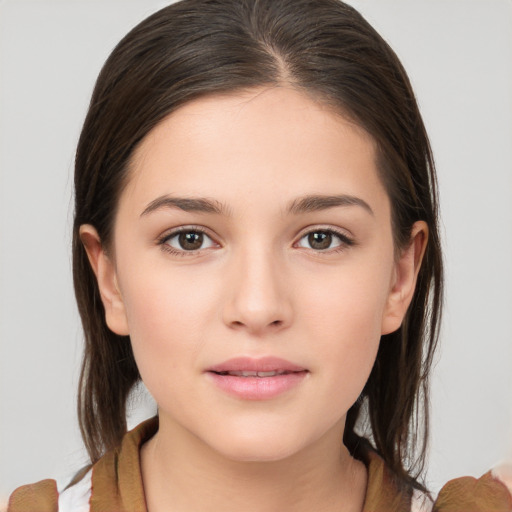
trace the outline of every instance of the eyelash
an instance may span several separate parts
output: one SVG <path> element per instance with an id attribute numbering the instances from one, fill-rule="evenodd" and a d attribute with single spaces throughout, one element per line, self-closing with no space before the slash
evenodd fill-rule
<path id="1" fill-rule="evenodd" d="M 298 240 L 294 245 L 295 246 L 302 240 L 310 235 L 317 233 L 322 233 L 330 235 L 338 239 L 339 241 L 339 245 L 333 248 L 321 250 L 322 249 L 317 250 L 310 248 L 308 249 L 313 251 L 317 254 L 333 254 L 339 253 L 356 244 L 354 239 L 350 237 L 346 234 L 331 227 L 316 227 L 303 232 Z"/>
<path id="2" fill-rule="evenodd" d="M 211 236 L 209 236 L 206 230 L 199 226 L 184 226 L 179 228 L 165 234 L 157 240 L 158 245 L 160 245 L 163 250 L 173 255 L 181 256 L 183 257 L 197 254 L 200 251 L 205 249 L 189 250 L 181 249 L 177 249 L 168 244 L 169 241 L 183 233 L 200 233 L 211 240 L 214 244 L 216 243 Z"/>
<path id="3" fill-rule="evenodd" d="M 199 226 L 184 226 L 167 233 L 157 239 L 157 244 L 161 246 L 163 250 L 171 254 L 184 257 L 194 255 L 201 251 L 209 248 L 198 249 L 194 250 L 176 249 L 167 243 L 172 239 L 184 233 L 199 233 L 211 240 L 213 244 L 217 244 L 205 229 Z M 322 249 L 316 250 L 312 248 L 305 248 L 319 254 L 330 254 L 342 252 L 348 248 L 355 245 L 355 240 L 344 233 L 330 227 L 328 228 L 317 227 L 301 234 L 297 242 L 294 243 L 294 247 L 305 238 L 315 233 L 322 233 L 330 235 L 338 239 L 340 243 L 333 248 Z"/>

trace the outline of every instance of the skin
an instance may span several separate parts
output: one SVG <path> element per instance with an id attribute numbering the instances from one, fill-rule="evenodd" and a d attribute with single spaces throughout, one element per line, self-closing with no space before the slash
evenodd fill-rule
<path id="1" fill-rule="evenodd" d="M 122 194 L 116 216 L 113 245 L 106 251 L 92 225 L 82 225 L 81 235 L 99 283 L 109 327 L 118 334 L 129 335 L 142 378 L 159 406 L 160 430 L 142 449 L 141 460 L 148 511 L 237 510 L 362 511 L 367 477 L 363 464 L 353 459 L 341 442 L 347 411 L 362 391 L 375 359 L 381 335 L 398 329 L 411 300 L 428 233 L 424 222 L 413 225 L 410 245 L 396 256 L 393 244 L 390 202 L 376 170 L 374 142 L 361 128 L 293 88 L 284 86 L 202 98 L 186 104 L 162 122 L 144 139 L 133 155 L 129 182 Z M 300 384 L 270 400 L 246 400 L 230 396 L 213 384 L 205 369 L 237 356 L 261 357 L 270 355 L 283 358 L 309 370 Z M 356 203 L 297 213 L 289 205 L 308 195 L 323 196 L 341 195 L 356 198 Z M 206 198 L 224 206 L 223 212 L 186 211 L 177 207 L 154 204 L 161 197 Z M 186 251 L 173 230 L 185 226 L 196 238 L 198 226 L 206 232 L 199 250 Z M 327 237 L 327 248 L 321 248 L 308 234 Z"/>

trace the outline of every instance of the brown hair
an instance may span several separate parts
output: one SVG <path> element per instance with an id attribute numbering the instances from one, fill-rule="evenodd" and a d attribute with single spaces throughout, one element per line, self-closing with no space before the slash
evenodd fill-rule
<path id="1" fill-rule="evenodd" d="M 75 290 L 85 334 L 85 350 L 80 381 L 78 413 L 83 438 L 93 463 L 107 450 L 117 447 L 126 429 L 126 401 L 133 386 L 140 378 L 128 338 L 116 335 L 107 328 L 97 284 L 78 234 L 81 224 L 93 224 L 106 247 L 110 242 L 117 203 L 125 183 L 131 156 L 139 143 L 160 121 L 183 104 L 203 95 L 285 83 L 302 90 L 354 120 L 372 136 L 377 146 L 378 167 L 391 200 L 396 250 L 407 246 L 414 221 L 425 220 L 429 227 L 429 240 L 412 303 L 400 330 L 382 337 L 375 365 L 359 400 L 348 412 L 344 441 L 352 450 L 358 441 L 354 429 L 368 419 L 372 443 L 402 483 L 422 488 L 417 479 L 423 468 L 428 430 L 428 377 L 437 340 L 442 300 L 442 263 L 437 223 L 437 197 L 434 164 L 429 142 L 409 80 L 395 53 L 355 9 L 337 0 L 185 0 L 161 9 L 134 28 L 115 48 L 99 74 L 77 149 L 75 175 L 75 207 L 73 262 Z"/>

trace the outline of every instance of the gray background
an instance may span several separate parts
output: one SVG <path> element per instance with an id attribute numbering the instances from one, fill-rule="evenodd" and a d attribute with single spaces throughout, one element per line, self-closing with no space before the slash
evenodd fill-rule
<path id="1" fill-rule="evenodd" d="M 48 477 L 63 478 L 77 470 L 85 461 L 75 417 L 75 392 L 81 348 L 81 334 L 72 291 L 70 265 L 71 187 L 74 150 L 96 74 L 113 46 L 139 20 L 167 3 L 162 1 L 26 0 L 0 0 L 0 504 L 15 486 Z M 432 388 L 433 420 L 428 482 L 435 491 L 448 479 L 465 474 L 479 476 L 505 457 L 512 458 L 512 6 L 509 0 L 352 0 L 398 53 L 411 77 L 431 139 L 438 166 L 447 270 L 446 308 L 440 350 Z M 131 424 L 153 412 L 155 406 L 143 396 L 134 402 Z"/>

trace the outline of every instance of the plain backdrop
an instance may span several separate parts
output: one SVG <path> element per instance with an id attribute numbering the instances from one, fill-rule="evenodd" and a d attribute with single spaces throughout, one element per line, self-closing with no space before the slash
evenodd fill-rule
<path id="1" fill-rule="evenodd" d="M 102 63 L 119 39 L 135 24 L 167 2 L 146 0 L 0 0 L 0 499 L 4 499 L 15 486 L 45 478 L 64 478 L 85 463 L 75 415 L 75 398 L 82 337 L 72 291 L 70 261 L 73 154 L 92 88 Z M 466 474 L 479 476 L 505 457 L 512 457 L 512 1 L 506 0 L 352 0 L 352 4 L 359 9 L 393 47 L 409 72 L 432 142 L 438 168 L 447 277 L 446 307 L 438 363 L 432 379 L 432 436 L 428 481 L 434 491 L 449 478 Z M 142 396 L 133 403 L 130 425 L 154 412 L 154 405 Z"/>

